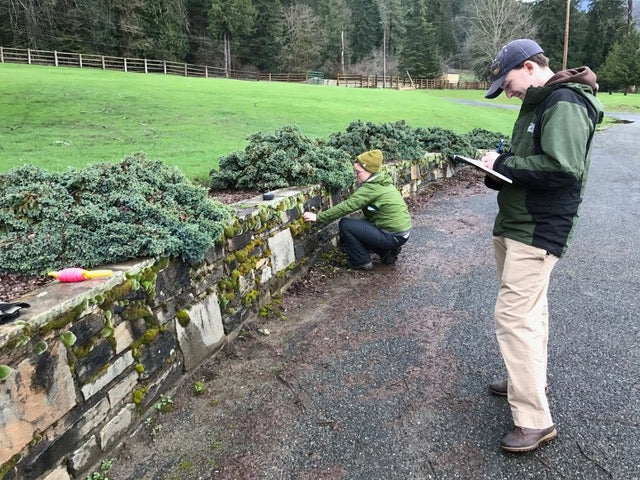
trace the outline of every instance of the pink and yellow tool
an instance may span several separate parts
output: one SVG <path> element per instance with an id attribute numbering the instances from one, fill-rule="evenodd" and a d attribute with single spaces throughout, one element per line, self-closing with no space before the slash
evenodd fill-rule
<path id="1" fill-rule="evenodd" d="M 110 277 L 114 273 L 110 270 L 95 270 L 91 271 L 80 268 L 67 268 L 56 272 L 49 272 L 48 275 L 62 282 L 78 282 L 95 278 L 99 278 Z"/>

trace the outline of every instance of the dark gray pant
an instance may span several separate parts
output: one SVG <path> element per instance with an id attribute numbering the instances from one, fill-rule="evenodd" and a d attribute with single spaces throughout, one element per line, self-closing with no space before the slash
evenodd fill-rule
<path id="1" fill-rule="evenodd" d="M 339 222 L 339 227 L 340 235 L 346 251 L 351 267 L 357 267 L 371 262 L 370 250 L 382 257 L 386 252 L 395 252 L 399 247 L 405 243 L 407 239 L 399 235 L 381 230 L 374 224 L 366 220 L 344 217 Z"/>

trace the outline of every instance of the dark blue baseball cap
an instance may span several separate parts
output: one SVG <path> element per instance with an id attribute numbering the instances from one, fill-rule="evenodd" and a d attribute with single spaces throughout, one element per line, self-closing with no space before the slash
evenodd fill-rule
<path id="1" fill-rule="evenodd" d="M 510 71 L 535 55 L 544 52 L 540 46 L 535 41 L 528 39 L 518 39 L 510 42 L 504 46 L 502 48 L 493 61 L 491 68 L 491 79 L 492 84 L 486 93 L 485 98 L 493 99 L 500 95 L 503 91 L 502 86 L 505 78 Z"/>

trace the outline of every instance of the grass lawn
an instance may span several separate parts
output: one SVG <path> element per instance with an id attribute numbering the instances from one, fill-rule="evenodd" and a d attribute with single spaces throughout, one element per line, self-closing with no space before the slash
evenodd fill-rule
<path id="1" fill-rule="evenodd" d="M 57 67 L 0 64 L 0 172 L 26 163 L 57 171 L 103 161 L 116 162 L 131 153 L 142 151 L 149 157 L 180 167 L 191 179 L 206 179 L 211 168 L 216 168 L 220 157 L 246 146 L 248 136 L 259 131 L 271 132 L 285 125 L 297 125 L 306 136 L 325 139 L 332 133 L 345 130 L 350 123 L 357 120 L 379 123 L 403 120 L 412 127 L 436 126 L 462 133 L 478 128 L 509 134 L 517 113 L 518 100 L 484 101 L 482 91 L 361 89 L 327 86 L 196 78 Z M 640 95 L 602 95 L 603 102 L 614 110 L 637 111 L 640 105 Z M 492 108 L 494 104 L 508 105 L 515 108 Z M 483 102 L 471 104 L 463 101 Z"/>

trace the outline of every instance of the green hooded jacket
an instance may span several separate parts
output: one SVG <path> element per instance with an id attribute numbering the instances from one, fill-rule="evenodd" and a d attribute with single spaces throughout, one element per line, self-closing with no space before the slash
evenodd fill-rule
<path id="1" fill-rule="evenodd" d="M 500 190 L 498 196 L 499 211 L 494 224 L 493 235 L 505 237 L 546 250 L 559 257 L 565 252 L 574 228 L 586 181 L 590 163 L 591 143 L 596 125 L 601 122 L 604 114 L 602 105 L 595 95 L 597 87 L 595 74 L 586 67 L 558 72 L 543 87 L 530 87 L 527 91 L 512 133 L 511 151 L 498 157 L 493 165 L 494 170 L 512 179 L 514 184 L 503 183 L 497 184 L 489 178 L 485 181 L 487 185 Z"/>
<path id="2" fill-rule="evenodd" d="M 361 209 L 363 218 L 373 223 L 379 228 L 386 231 L 395 233 L 404 232 L 410 229 L 412 225 L 407 205 L 388 174 L 384 172 L 378 172 L 370 177 L 357 188 L 355 192 L 345 200 L 331 208 L 318 214 L 316 219 L 325 224 Z"/>

